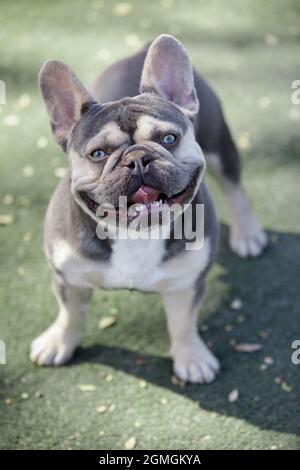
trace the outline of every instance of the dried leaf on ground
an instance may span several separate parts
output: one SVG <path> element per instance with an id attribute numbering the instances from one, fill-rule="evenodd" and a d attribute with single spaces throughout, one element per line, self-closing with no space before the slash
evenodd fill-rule
<path id="1" fill-rule="evenodd" d="M 6 194 L 3 199 L 3 203 L 6 205 L 11 205 L 14 201 L 14 196 L 10 194 Z"/>
<path id="2" fill-rule="evenodd" d="M 89 392 L 94 391 L 96 390 L 96 386 L 91 384 L 79 384 L 78 387 L 81 391 L 85 392 Z"/>
<path id="3" fill-rule="evenodd" d="M 264 363 L 267 365 L 273 365 L 274 363 L 274 359 L 270 356 L 266 356 L 264 359 Z"/>
<path id="4" fill-rule="evenodd" d="M 0 225 L 9 225 L 13 223 L 14 221 L 14 216 L 11 214 L 4 214 L 0 215 Z"/>
<path id="5" fill-rule="evenodd" d="M 129 438 L 124 444 L 124 448 L 127 450 L 133 450 L 135 448 L 136 444 L 136 438 L 133 436 Z"/>
<path id="6" fill-rule="evenodd" d="M 33 176 L 35 172 L 35 168 L 33 166 L 29 165 L 25 167 L 24 166 L 23 172 L 23 176 L 27 178 L 29 178 Z"/>
<path id="7" fill-rule="evenodd" d="M 284 381 L 281 384 L 282 391 L 283 389 L 286 392 L 291 392 L 292 388 L 291 386 Z"/>
<path id="8" fill-rule="evenodd" d="M 259 351 L 262 349 L 262 345 L 254 343 L 238 343 L 233 346 L 234 350 L 238 352 L 251 353 Z"/>
<path id="9" fill-rule="evenodd" d="M 97 412 L 101 414 L 106 412 L 107 411 L 107 407 L 105 405 L 101 405 L 97 407 L 96 410 Z"/>
<path id="10" fill-rule="evenodd" d="M 146 381 L 144 380 L 140 380 L 139 384 L 140 388 L 145 389 L 146 389 L 148 385 Z"/>
<path id="11" fill-rule="evenodd" d="M 114 15 L 121 17 L 122 17 L 126 16 L 130 14 L 132 10 L 132 5 L 128 2 L 122 2 L 118 3 L 114 6 L 113 11 Z"/>
<path id="12" fill-rule="evenodd" d="M 98 324 L 98 328 L 99 326 L 100 330 L 102 330 L 106 329 L 112 326 L 117 322 L 117 318 L 114 316 L 107 316 L 101 318 Z"/>
<path id="13" fill-rule="evenodd" d="M 238 400 L 239 396 L 239 390 L 237 389 L 235 389 L 231 391 L 228 396 L 228 401 L 230 402 L 234 402 Z"/>
<path id="14" fill-rule="evenodd" d="M 233 299 L 230 305 L 230 308 L 233 310 L 237 310 L 241 309 L 243 305 L 241 300 L 242 299 L 237 298 Z"/>

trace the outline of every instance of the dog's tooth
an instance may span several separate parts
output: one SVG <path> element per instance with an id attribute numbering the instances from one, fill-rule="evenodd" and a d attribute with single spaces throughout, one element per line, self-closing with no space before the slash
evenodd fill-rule
<path id="1" fill-rule="evenodd" d="M 136 206 L 135 209 L 138 214 L 139 214 L 143 211 L 147 210 L 147 205 L 145 204 L 140 204 Z"/>
<path id="2" fill-rule="evenodd" d="M 135 206 L 135 210 L 139 213 L 143 208 L 144 205 L 142 204 L 137 205 Z"/>

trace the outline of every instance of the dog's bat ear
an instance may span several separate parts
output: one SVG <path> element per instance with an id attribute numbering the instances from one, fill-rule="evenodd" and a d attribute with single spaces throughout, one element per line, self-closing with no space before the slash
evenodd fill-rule
<path id="1" fill-rule="evenodd" d="M 146 57 L 142 74 L 140 89 L 140 93 L 149 92 L 154 92 L 182 108 L 191 117 L 197 113 L 199 108 L 199 104 L 195 87 L 193 69 L 186 50 L 180 42 L 170 35 L 159 35 L 150 46 Z"/>
<path id="2" fill-rule="evenodd" d="M 39 83 L 41 91 L 49 116 L 53 133 L 57 142 L 65 149 L 67 141 L 71 131 L 80 118 L 83 105 L 94 100 L 81 83 L 73 71 L 62 62 L 55 60 L 49 60 L 43 66 L 39 75 Z"/>

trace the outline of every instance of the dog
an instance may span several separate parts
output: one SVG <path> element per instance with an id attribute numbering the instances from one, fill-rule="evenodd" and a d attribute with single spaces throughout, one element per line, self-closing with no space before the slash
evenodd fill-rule
<path id="1" fill-rule="evenodd" d="M 44 64 L 39 77 L 40 88 L 49 116 L 54 138 L 68 156 L 69 170 L 58 186 L 48 206 L 45 223 L 45 253 L 53 272 L 53 288 L 59 307 L 59 314 L 54 323 L 32 343 L 30 358 L 39 365 L 58 366 L 70 360 L 80 340 L 80 326 L 94 288 L 125 288 L 159 293 L 163 299 L 171 345 L 170 350 L 175 375 L 184 382 L 211 383 L 220 369 L 218 361 L 200 338 L 197 329 L 197 315 L 203 298 L 206 275 L 216 257 L 218 244 L 218 223 L 211 198 L 202 179 L 207 166 L 220 182 L 229 205 L 230 215 L 230 245 L 233 252 L 242 257 L 254 257 L 260 255 L 267 243 L 267 237 L 256 221 L 240 181 L 241 175 L 239 155 L 225 121 L 219 100 L 208 84 L 192 66 L 184 46 L 172 36 L 161 35 L 133 56 L 112 65 L 94 81 L 88 92 L 71 69 L 61 62 L 52 59 Z M 114 226 L 125 227 L 129 222 L 161 211 L 162 204 L 169 206 L 175 202 L 180 209 L 169 221 L 168 236 L 153 239 L 124 237 L 114 238 L 99 236 L 97 230 L 99 219 L 96 211 L 107 204 L 118 213 L 117 219 L 108 218 L 108 231 Z M 204 206 L 203 247 L 197 250 L 185 249 L 188 236 L 184 235 L 180 240 L 173 235 L 182 219 L 191 231 L 194 224 L 194 214 L 185 207 Z M 127 207 L 119 204 L 120 196 L 127 198 Z M 135 206 L 130 218 L 125 212 Z"/>

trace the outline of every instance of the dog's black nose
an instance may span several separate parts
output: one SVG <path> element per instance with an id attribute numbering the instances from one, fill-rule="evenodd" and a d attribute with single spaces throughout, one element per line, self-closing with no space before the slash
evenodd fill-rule
<path id="1" fill-rule="evenodd" d="M 129 152 L 125 155 L 124 160 L 124 165 L 131 169 L 133 175 L 135 174 L 144 173 L 146 169 L 149 164 L 154 158 L 152 155 L 148 154 L 145 150 L 141 149 L 137 149 Z"/>

